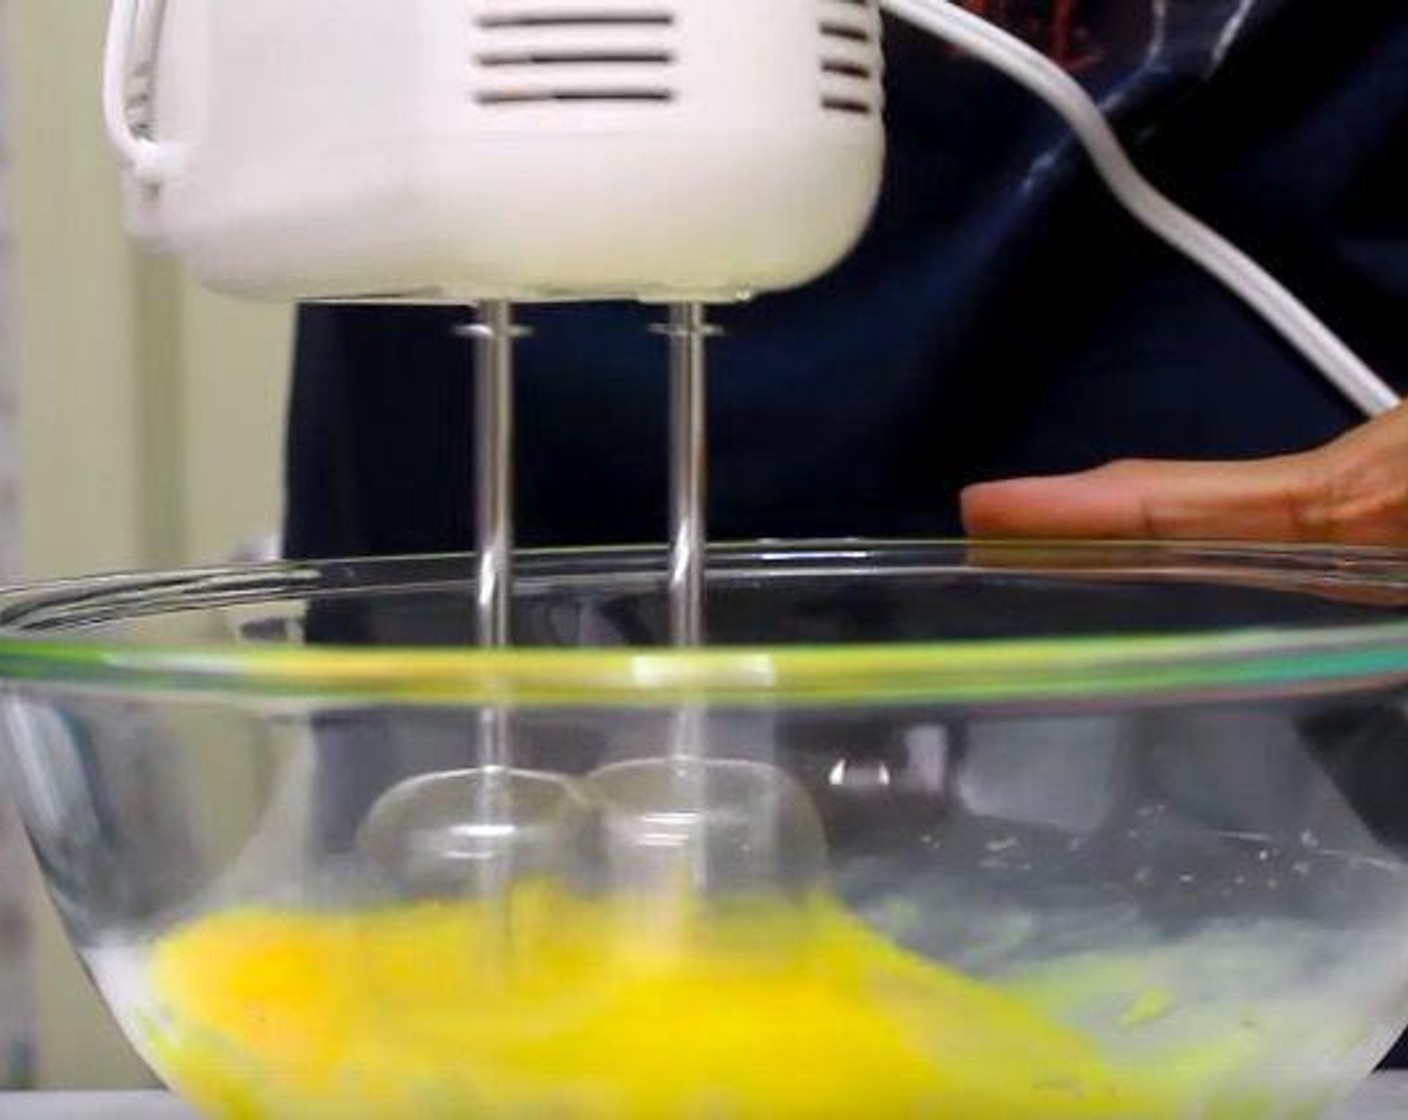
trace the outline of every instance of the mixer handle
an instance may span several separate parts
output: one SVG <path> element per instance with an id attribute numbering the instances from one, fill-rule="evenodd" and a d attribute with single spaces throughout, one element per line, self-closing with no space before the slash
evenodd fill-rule
<path id="1" fill-rule="evenodd" d="M 155 23 L 164 11 L 165 5 L 161 0 L 112 0 L 104 58 L 103 109 L 105 124 L 110 141 L 136 181 L 144 186 L 157 186 L 172 177 L 178 169 L 175 147 L 141 136 L 134 127 L 129 97 L 135 50 L 140 41 L 155 42 Z"/>

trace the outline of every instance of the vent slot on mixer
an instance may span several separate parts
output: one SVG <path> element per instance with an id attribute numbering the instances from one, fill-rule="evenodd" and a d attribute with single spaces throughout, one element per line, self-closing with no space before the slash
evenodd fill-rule
<path id="1" fill-rule="evenodd" d="M 873 0 L 819 0 L 821 48 L 822 107 L 826 112 L 858 116 L 874 116 L 879 110 L 879 45 Z"/>
<path id="2" fill-rule="evenodd" d="M 552 8 L 521 4 L 475 5 L 472 98 L 481 107 L 490 108 L 552 104 L 581 105 L 651 106 L 671 103 L 678 97 L 673 71 L 678 59 L 675 41 L 676 16 L 669 8 L 602 4 L 591 8 L 565 6 Z"/>

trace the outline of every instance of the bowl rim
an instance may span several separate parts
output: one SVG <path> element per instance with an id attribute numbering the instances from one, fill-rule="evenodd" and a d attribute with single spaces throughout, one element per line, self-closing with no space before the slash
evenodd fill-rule
<path id="1" fill-rule="evenodd" d="M 195 693 L 267 704 L 385 703 L 595 707 L 606 706 L 929 703 L 979 706 L 1236 697 L 1363 690 L 1408 683 L 1408 551 L 1373 547 L 1237 544 L 1215 542 L 879 540 L 856 539 L 711 545 L 710 571 L 750 564 L 867 564 L 950 557 L 949 568 L 1014 575 L 1197 578 L 1403 608 L 1383 623 L 1031 639 L 1020 638 L 782 646 L 457 649 L 393 646 L 140 645 L 65 636 L 63 627 L 140 603 L 205 606 L 262 602 L 277 581 L 289 581 L 321 597 L 372 591 L 368 576 L 452 564 L 472 568 L 473 555 L 458 553 L 345 560 L 293 561 L 81 577 L 0 590 L 0 686 L 10 692 L 37 687 L 144 693 Z M 527 550 L 517 558 L 525 582 L 550 574 L 569 561 L 649 574 L 663 567 L 659 545 Z"/>

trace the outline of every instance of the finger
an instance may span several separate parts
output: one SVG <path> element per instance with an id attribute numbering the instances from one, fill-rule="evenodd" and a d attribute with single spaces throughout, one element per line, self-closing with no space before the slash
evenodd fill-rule
<path id="1" fill-rule="evenodd" d="M 1145 587 L 1167 581 L 1196 584 L 1207 581 L 1221 588 L 1242 587 L 1361 606 L 1398 609 L 1408 607 L 1408 582 L 1398 552 L 1369 549 L 1297 550 L 1295 563 L 1282 563 L 1288 553 L 1274 546 L 1261 553 L 1262 544 L 1225 547 L 1214 544 L 1079 542 L 974 539 L 963 551 L 964 564 L 979 571 L 1016 571 L 1026 575 L 1072 577 L 1094 586 L 1128 581 Z"/>
<path id="2" fill-rule="evenodd" d="M 1408 547 L 1408 405 L 1404 405 L 1353 430 L 1310 456 L 1319 480 L 1319 503 L 1326 526 L 1325 538 L 1333 543 Z"/>
<path id="3" fill-rule="evenodd" d="M 1309 459 L 1302 455 L 1246 462 L 1191 463 L 1150 461 L 1124 461 L 1079 474 L 991 483 L 969 488 L 962 497 L 964 525 L 970 536 L 990 538 L 1051 538 L 1160 539 L 1306 542 L 1326 539 L 1327 524 Z"/>

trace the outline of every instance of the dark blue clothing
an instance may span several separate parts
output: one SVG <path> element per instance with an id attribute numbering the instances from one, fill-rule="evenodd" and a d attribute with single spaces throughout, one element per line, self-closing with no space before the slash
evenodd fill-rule
<path id="1" fill-rule="evenodd" d="M 956 493 L 974 480 L 1084 468 L 1119 456 L 1244 457 L 1308 448 L 1356 423 L 1356 413 L 1226 291 L 1133 224 L 1106 194 L 1055 115 L 995 72 L 893 23 L 888 33 L 891 153 L 882 207 L 865 243 L 840 269 L 811 287 L 719 313 L 730 335 L 714 349 L 712 526 L 715 537 L 950 534 L 958 530 Z M 1032 36 L 1056 35 L 1083 79 L 1106 99 L 1146 171 L 1173 195 L 1238 241 L 1286 281 L 1388 379 L 1408 388 L 1408 7 L 1399 0 L 1361 0 L 1329 8 L 1319 0 L 1182 0 L 1077 4 L 1075 26 L 1052 29 L 1047 2 L 986 5 Z M 290 442 L 288 548 L 294 556 L 405 553 L 470 545 L 470 348 L 450 331 L 466 314 L 446 309 L 316 308 L 302 314 Z M 663 343 L 644 328 L 658 313 L 619 305 L 525 312 L 539 334 L 521 347 L 519 524 L 524 544 L 660 539 L 664 535 L 666 370 Z M 1221 65 L 1215 61 L 1244 7 L 1245 22 Z"/>

